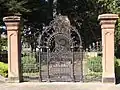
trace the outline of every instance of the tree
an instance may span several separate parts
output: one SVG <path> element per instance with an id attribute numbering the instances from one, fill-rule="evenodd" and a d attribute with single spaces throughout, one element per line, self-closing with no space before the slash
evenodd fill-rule
<path id="1" fill-rule="evenodd" d="M 87 46 L 93 42 L 98 41 L 101 37 L 101 33 L 99 32 L 101 32 L 98 21 L 97 20 L 99 14 L 104 13 L 108 10 L 104 7 L 104 3 L 103 1 L 95 0 L 68 0 L 70 1 L 66 0 L 58 0 L 58 3 L 57 12 L 63 14 L 61 15 L 66 15 L 68 16 L 70 20 L 72 25 L 76 27 L 79 31 L 82 37 L 82 42 L 83 40 L 84 47 L 89 47 Z"/>
<path id="2" fill-rule="evenodd" d="M 101 40 L 101 32 L 98 21 L 97 20 L 99 14 L 111 12 L 113 13 L 120 12 L 119 9 L 120 5 L 119 0 L 26 0 L 0 0 L 0 10 L 4 13 L 1 15 L 5 15 L 5 13 L 20 13 L 24 19 L 25 22 L 24 25 L 26 24 L 28 28 L 30 26 L 35 29 L 31 29 L 34 35 L 37 29 L 40 29 L 38 30 L 41 34 L 42 29 L 42 25 L 44 22 L 45 26 L 49 25 L 49 22 L 53 19 L 55 14 L 60 14 L 68 16 L 72 25 L 76 27 L 81 35 L 84 47 L 86 47 L 93 42 L 98 41 L 100 38 Z M 117 36 L 116 35 L 117 39 L 115 40 L 119 40 Z M 25 23 L 31 23 L 30 25 Z M 116 32 L 117 34 L 120 32 Z M 117 31 L 119 31 L 118 29 Z M 32 37 L 32 34 L 31 35 Z M 28 36 L 29 38 L 29 35 Z"/>
<path id="3" fill-rule="evenodd" d="M 24 24 L 23 26 L 27 25 L 25 26 L 30 27 L 30 30 L 22 29 L 21 32 L 22 30 L 21 34 L 23 38 L 24 36 L 24 40 L 22 37 L 22 40 L 27 42 L 31 44 L 32 48 L 34 45 L 33 45 L 34 43 L 33 42 L 37 40 L 34 38 L 36 35 L 36 31 L 37 33 L 37 37 L 38 35 L 38 30 L 40 34 L 40 30 L 41 28 L 40 24 L 44 22 L 44 23 L 48 23 L 45 21 L 48 21 L 46 17 L 48 17 L 47 12 L 48 7 L 47 2 L 40 0 L 26 0 L 28 1 L 24 0 L 0 0 L 0 9 L 2 13 L 0 13 L 1 14 L 0 16 L 2 20 L 3 16 L 10 15 L 17 15 L 15 14 L 19 15 L 20 13 L 23 19 Z M 30 38 L 31 40 L 28 39 Z M 29 31 L 29 35 L 28 33 Z M 30 33 L 31 31 L 31 35 Z"/>

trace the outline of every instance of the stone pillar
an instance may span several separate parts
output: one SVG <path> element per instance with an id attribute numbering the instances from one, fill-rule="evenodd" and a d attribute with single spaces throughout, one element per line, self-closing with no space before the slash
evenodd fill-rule
<path id="1" fill-rule="evenodd" d="M 18 16 L 7 16 L 9 17 L 4 17 L 3 20 L 5 22 L 7 29 L 8 44 L 8 82 L 20 82 L 21 78 L 20 71 L 20 55 L 21 57 L 20 48 L 20 32 L 19 28 L 20 24 L 20 17 Z"/>
<path id="2" fill-rule="evenodd" d="M 116 20 L 118 19 L 118 15 L 114 14 L 101 14 L 103 15 L 99 15 L 98 19 L 100 20 L 100 23 L 102 31 L 102 55 L 103 53 L 102 60 L 102 66 L 103 70 L 102 77 L 102 82 L 105 83 L 115 83 L 115 74 L 114 67 L 115 69 L 114 64 L 114 33 Z"/>

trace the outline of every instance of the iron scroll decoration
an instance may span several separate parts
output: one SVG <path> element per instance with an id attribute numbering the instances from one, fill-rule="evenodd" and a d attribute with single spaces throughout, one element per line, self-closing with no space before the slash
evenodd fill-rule
<path id="1" fill-rule="evenodd" d="M 65 33 L 62 31 L 63 32 L 59 31 L 61 28 L 62 27 L 57 24 L 58 23 L 62 23 L 62 24 L 59 25 L 65 24 L 64 23 L 65 23 L 68 23 L 66 22 L 63 23 L 61 22 L 58 22 L 58 21 L 60 17 L 64 17 L 65 16 L 61 16 L 61 15 L 57 17 L 52 21 L 50 22 L 49 27 L 48 25 L 42 33 L 43 34 L 39 36 L 38 42 L 40 47 L 45 47 L 43 46 L 48 47 L 49 47 L 49 43 L 52 37 L 56 36 L 61 34 L 62 35 L 66 36 L 70 41 L 72 43 L 72 47 L 77 47 L 82 48 L 82 42 L 81 37 L 77 29 L 74 27 L 70 25 L 64 27 L 67 27 L 68 31 L 69 29 L 69 34 L 72 34 L 69 36 L 67 32 L 67 35 L 65 31 Z M 56 31 L 54 28 L 56 24 L 57 29 L 60 29 Z"/>

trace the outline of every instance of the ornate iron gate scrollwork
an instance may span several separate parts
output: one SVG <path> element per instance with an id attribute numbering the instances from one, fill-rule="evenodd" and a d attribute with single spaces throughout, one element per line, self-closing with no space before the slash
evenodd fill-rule
<path id="1" fill-rule="evenodd" d="M 81 38 L 78 32 L 75 28 L 70 25 L 70 22 L 66 16 L 57 16 L 50 24 L 42 34 L 39 40 L 40 50 L 39 60 L 40 70 L 40 81 L 63 82 L 80 81 L 82 81 L 83 76 L 82 61 L 83 60 L 82 57 L 83 57 L 82 52 L 82 45 Z"/>

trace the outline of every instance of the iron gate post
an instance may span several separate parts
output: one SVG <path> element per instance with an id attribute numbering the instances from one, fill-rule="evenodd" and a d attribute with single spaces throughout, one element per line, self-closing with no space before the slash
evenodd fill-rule
<path id="1" fill-rule="evenodd" d="M 49 58 L 50 60 L 49 55 L 50 50 L 49 47 L 45 47 L 47 48 L 47 82 L 50 82 L 49 69 L 49 60 L 50 62 Z"/>
<path id="2" fill-rule="evenodd" d="M 72 71 L 71 75 L 73 83 L 75 81 L 74 72 L 74 47 L 73 46 L 71 47 L 72 51 Z"/>
<path id="3" fill-rule="evenodd" d="M 84 78 L 83 75 L 83 46 L 80 46 L 80 56 L 81 54 L 80 58 L 81 68 L 81 74 L 80 72 L 81 76 L 80 74 L 80 80 L 82 83 Z"/>
<path id="4" fill-rule="evenodd" d="M 42 81 L 41 72 L 41 58 L 42 48 L 40 46 L 39 51 L 39 81 L 41 82 Z"/>

